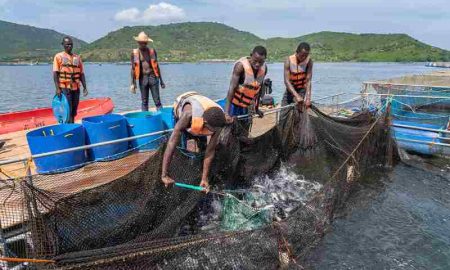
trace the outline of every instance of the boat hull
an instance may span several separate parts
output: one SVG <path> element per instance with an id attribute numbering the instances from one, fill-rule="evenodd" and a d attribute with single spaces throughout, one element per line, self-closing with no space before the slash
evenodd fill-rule
<path id="1" fill-rule="evenodd" d="M 57 120 L 54 116 L 51 108 L 39 108 L 37 109 L 0 114 L 0 134 L 4 134 L 23 130 L 27 130 L 50 125 L 57 124 Z M 77 115 L 75 120 L 80 120 L 85 117 L 106 114 L 111 113 L 114 108 L 114 104 L 111 98 L 93 98 L 95 99 L 82 100 L 79 105 Z"/>
<path id="2" fill-rule="evenodd" d="M 429 124 L 415 123 L 404 121 L 398 121 L 394 120 L 392 128 L 393 135 L 399 147 L 405 150 L 426 155 L 435 155 L 450 156 L 450 136 L 437 130 L 443 130 L 443 127 Z M 431 130 L 424 130 L 429 129 Z"/>

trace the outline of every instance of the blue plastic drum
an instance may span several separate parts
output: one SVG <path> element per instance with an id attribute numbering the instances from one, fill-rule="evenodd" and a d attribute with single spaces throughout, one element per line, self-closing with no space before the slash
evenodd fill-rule
<path id="1" fill-rule="evenodd" d="M 175 125 L 175 121 L 173 113 L 173 107 L 165 107 L 159 110 L 159 111 L 161 114 L 161 116 L 165 129 L 173 129 Z"/>
<path id="2" fill-rule="evenodd" d="M 27 133 L 27 139 L 30 150 L 33 155 L 86 145 L 85 144 L 85 132 L 83 127 L 79 124 L 59 124 L 61 125 L 48 126 L 31 131 Z M 86 161 L 86 157 L 84 149 L 78 151 L 38 158 L 34 160 L 38 173 L 43 174 L 59 173 L 73 170 L 82 167 Z"/>
<path id="3" fill-rule="evenodd" d="M 216 100 L 216 103 L 221 106 L 222 109 L 225 109 L 226 99 L 227 98 L 223 98 L 223 99 Z"/>
<path id="4" fill-rule="evenodd" d="M 128 136 L 127 122 L 124 116 L 116 114 L 110 114 L 106 115 L 102 115 L 83 118 L 82 123 L 86 131 L 86 144 L 92 144 L 116 140 L 129 137 Z M 88 155 L 90 160 L 101 161 L 107 161 L 121 158 L 127 154 L 128 146 L 128 141 L 116 143 L 103 146 L 99 146 L 88 150 Z"/>
<path id="5" fill-rule="evenodd" d="M 159 112 L 137 112 L 135 113 L 129 113 L 124 115 L 127 120 L 130 136 L 134 136 L 146 134 L 161 131 L 166 129 L 162 120 L 162 114 Z M 134 140 L 131 141 L 131 146 L 138 149 L 139 151 L 143 151 L 154 150 L 158 148 L 162 142 L 165 136 L 162 134 L 160 134 Z"/>

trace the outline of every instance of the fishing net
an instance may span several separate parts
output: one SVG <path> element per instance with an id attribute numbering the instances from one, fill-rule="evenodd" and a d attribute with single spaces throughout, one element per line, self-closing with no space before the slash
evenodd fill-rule
<path id="1" fill-rule="evenodd" d="M 277 117 L 264 134 L 254 137 L 242 137 L 243 128 L 238 121 L 222 131 L 210 175 L 210 183 L 213 188 L 209 194 L 175 187 L 165 188 L 161 182 L 161 164 L 164 144 L 159 150 L 133 154 L 125 158 L 59 175 L 38 175 L 21 179 L 0 181 L 0 191 L 2 202 L 0 206 L 2 239 L 8 239 L 0 249 L 5 257 L 51 259 L 53 264 L 33 264 L 43 268 L 82 269 L 273 269 L 279 267 L 301 268 L 302 259 L 321 237 L 337 212 L 342 209 L 353 188 L 364 175 L 374 170 L 382 170 L 386 164 L 393 165 L 395 155 L 394 144 L 391 140 L 385 114 L 373 115 L 344 120 L 329 117 L 314 106 L 308 114 L 291 107 Z M 178 181 L 188 184 L 199 184 L 203 159 L 178 151 L 172 160 L 169 175 Z M 282 184 L 270 180 L 270 174 L 281 174 L 286 167 L 314 180 L 314 184 L 296 179 Z M 287 185 L 297 186 L 291 193 L 284 193 Z M 313 185 L 306 194 L 300 194 L 305 185 Z M 90 172 L 91 178 L 82 177 L 82 181 L 75 180 Z M 221 208 L 220 213 L 215 212 L 213 208 Z M 56 187 L 65 185 L 66 191 Z"/>
<path id="2" fill-rule="evenodd" d="M 391 96 L 391 114 L 395 120 L 408 122 L 429 124 L 434 125 L 439 128 L 448 126 L 449 121 L 449 117 L 448 113 L 450 109 L 450 87 L 440 86 L 435 86 L 427 79 L 434 76 L 422 76 L 418 78 L 414 77 L 410 80 L 415 81 L 418 85 L 395 84 L 387 83 L 365 83 L 363 93 L 375 93 L 385 95 L 378 97 L 378 103 L 385 105 L 389 95 Z M 449 79 L 441 75 L 436 78 L 442 78 L 447 80 Z"/>

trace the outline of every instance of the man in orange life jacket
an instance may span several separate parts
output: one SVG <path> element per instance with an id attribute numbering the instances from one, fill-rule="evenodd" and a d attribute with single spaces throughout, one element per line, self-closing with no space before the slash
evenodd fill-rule
<path id="1" fill-rule="evenodd" d="M 211 136 L 206 146 L 205 155 L 203 163 L 203 170 L 200 185 L 207 190 L 209 186 L 208 176 L 211 164 L 215 154 L 215 149 L 218 143 L 221 129 L 227 124 L 231 123 L 232 119 L 227 121 L 224 113 L 220 105 L 210 99 L 195 92 L 187 92 L 178 97 L 174 105 L 174 114 L 176 123 L 167 145 L 163 158 L 162 169 L 162 181 L 166 187 L 174 183 L 174 180 L 168 175 L 168 171 L 171 159 L 182 136 L 186 138 L 199 137 L 206 145 L 207 136 Z"/>
<path id="2" fill-rule="evenodd" d="M 313 61 L 311 60 L 309 55 L 310 51 L 310 47 L 308 43 L 302 42 L 298 46 L 295 54 L 289 56 L 284 65 L 284 79 L 286 90 L 282 102 L 282 106 L 288 105 L 294 102 L 298 104 L 300 109 L 304 104 L 308 109 L 311 105 L 311 82 L 313 66 Z"/>
<path id="3" fill-rule="evenodd" d="M 231 116 L 245 115 L 249 113 L 248 107 L 252 104 L 254 104 L 256 113 L 261 117 L 263 117 L 263 112 L 259 110 L 259 97 L 260 97 L 264 79 L 267 73 L 267 67 L 265 63 L 267 52 L 263 46 L 256 46 L 249 57 L 243 57 L 235 63 L 231 79 L 225 107 L 225 111 L 227 119 Z"/>
<path id="4" fill-rule="evenodd" d="M 69 37 L 64 37 L 62 43 L 64 51 L 56 54 L 54 58 L 53 67 L 53 77 L 56 89 L 56 93 L 59 97 L 63 93 L 66 97 L 70 106 L 70 115 L 68 123 L 73 123 L 76 115 L 80 96 L 80 81 L 83 86 L 83 92 L 84 96 L 88 96 L 88 91 L 86 87 L 86 83 L 83 64 L 80 57 L 72 52 L 73 46 L 73 40 Z"/>
<path id="5" fill-rule="evenodd" d="M 142 111 L 148 111 L 149 97 L 150 90 L 156 107 L 160 109 L 162 106 L 160 98 L 159 83 L 164 90 L 165 85 L 162 79 L 155 49 L 147 47 L 148 42 L 154 42 L 142 31 L 138 36 L 133 38 L 139 43 L 139 48 L 133 50 L 131 57 L 131 85 L 130 89 L 132 93 L 136 93 L 136 80 L 138 80 L 141 94 L 142 105 L 141 107 Z"/>

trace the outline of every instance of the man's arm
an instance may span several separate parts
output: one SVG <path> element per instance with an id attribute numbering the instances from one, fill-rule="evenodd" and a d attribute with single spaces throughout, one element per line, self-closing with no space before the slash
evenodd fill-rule
<path id="1" fill-rule="evenodd" d="M 174 180 L 168 176 L 168 171 L 171 160 L 174 152 L 180 140 L 182 133 L 189 125 L 191 117 L 191 114 L 186 112 L 176 124 L 168 142 L 166 149 L 164 153 L 162 167 L 162 180 L 166 187 L 174 183 Z"/>
<path id="2" fill-rule="evenodd" d="M 200 183 L 200 187 L 201 186 L 207 189 L 209 186 L 209 178 L 208 178 L 211 165 L 214 158 L 215 154 L 216 147 L 219 141 L 220 131 L 221 130 L 218 130 L 212 135 L 208 144 L 206 148 L 206 151 L 203 163 L 203 167 L 202 178 Z"/>
<path id="3" fill-rule="evenodd" d="M 134 69 L 135 69 L 134 64 L 134 56 L 132 52 L 131 54 L 131 84 L 135 86 L 136 86 L 136 82 L 134 72 L 135 72 Z"/>
<path id="4" fill-rule="evenodd" d="M 61 93 L 61 88 L 59 86 L 59 72 L 55 71 L 53 71 L 53 78 L 55 86 L 56 91 L 54 92 L 58 95 L 62 94 Z"/>
<path id="5" fill-rule="evenodd" d="M 259 110 L 260 100 L 264 94 L 265 90 L 264 80 L 263 80 L 260 91 L 258 93 L 255 100 L 254 99 L 255 105 L 255 111 L 261 119 L 264 115 L 264 113 L 263 112 Z M 263 76 L 266 76 L 268 72 L 268 68 L 266 65 L 265 75 Z"/>
<path id="6" fill-rule="evenodd" d="M 310 107 L 311 105 L 311 99 L 312 95 L 311 91 L 312 85 L 311 80 L 312 82 L 313 66 L 313 62 L 314 61 L 310 60 L 307 67 L 306 86 L 306 91 L 305 96 L 306 102 L 305 102 L 307 107 Z"/>
<path id="7" fill-rule="evenodd" d="M 87 86 L 84 72 L 84 66 L 82 61 L 80 57 L 80 78 L 83 88 L 83 92 L 84 96 L 87 96 L 88 94 Z"/>
<path id="8" fill-rule="evenodd" d="M 225 111 L 226 115 L 230 115 L 230 105 L 234 95 L 236 89 L 238 88 L 239 84 L 239 80 L 241 75 L 244 71 L 243 65 L 242 64 L 238 62 L 234 66 L 230 82 L 230 84 L 227 96 L 225 107 Z"/>
<path id="9" fill-rule="evenodd" d="M 163 89 L 165 88 L 165 84 L 162 78 L 162 75 L 159 64 L 157 66 L 159 76 L 160 84 Z M 157 55 L 156 50 L 154 50 L 155 56 L 156 62 L 157 60 Z"/>
<path id="10" fill-rule="evenodd" d="M 303 102 L 303 98 L 299 95 L 292 84 L 289 79 L 290 73 L 290 62 L 288 58 L 285 62 L 284 67 L 284 81 L 287 91 L 292 94 L 296 103 L 300 103 Z"/>
<path id="11" fill-rule="evenodd" d="M 56 56 L 54 57 L 53 66 L 53 78 L 55 86 L 55 92 L 58 97 L 61 93 L 61 89 L 59 85 L 59 66 L 58 57 Z"/>

